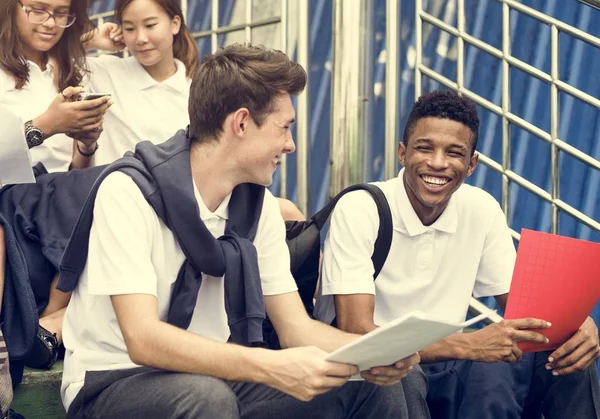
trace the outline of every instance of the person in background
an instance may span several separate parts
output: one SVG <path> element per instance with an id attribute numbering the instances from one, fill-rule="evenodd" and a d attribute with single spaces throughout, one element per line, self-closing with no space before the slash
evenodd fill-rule
<path id="1" fill-rule="evenodd" d="M 117 23 L 105 23 L 93 31 L 85 45 L 88 50 L 117 52 L 126 48 L 130 55 L 126 58 L 106 54 L 95 57 L 87 57 L 91 72 L 88 81 L 90 91 L 110 94 L 116 101 L 107 114 L 104 131 L 101 137 L 103 146 L 96 154 L 94 164 L 108 164 L 123 156 L 126 151 L 133 151 L 139 141 L 150 141 L 156 144 L 162 143 L 180 129 L 189 124 L 188 107 L 190 81 L 198 61 L 198 49 L 184 18 L 179 0 L 117 0 L 115 6 L 115 16 Z M 280 208 L 285 220 L 301 220 L 306 218 L 290 200 L 279 198 Z"/>
<path id="2" fill-rule="evenodd" d="M 0 102 L 24 120 L 26 138 L 31 151 L 33 163 L 41 162 L 49 172 L 88 167 L 102 129 L 102 117 L 110 105 L 108 98 L 86 101 L 76 101 L 82 90 L 80 86 L 86 70 L 84 48 L 80 40 L 90 29 L 91 25 L 86 12 L 88 1 L 54 0 L 33 1 L 29 0 L 6 0 L 0 3 L 0 45 L 4 46 L 0 51 Z"/>
<path id="3" fill-rule="evenodd" d="M 106 23 L 94 30 L 85 45 L 88 50 L 119 51 L 126 47 L 130 55 L 126 58 L 105 54 L 95 57 L 88 57 L 90 72 L 86 84 L 92 92 L 110 94 L 115 102 L 105 117 L 104 131 L 101 136 L 102 148 L 96 153 L 94 164 L 98 165 L 111 163 L 121 157 L 128 151 L 133 151 L 140 141 L 149 141 L 155 144 L 163 143 L 178 130 L 184 128 L 189 124 L 188 105 L 191 76 L 198 63 L 198 49 L 184 20 L 180 0 L 117 0 L 115 4 L 115 17 L 118 24 Z"/>
<path id="4" fill-rule="evenodd" d="M 90 166 L 98 145 L 97 141 L 102 131 L 104 114 L 111 105 L 108 97 L 94 100 L 78 100 L 83 90 L 80 86 L 86 72 L 85 51 L 81 39 L 92 28 L 87 13 L 88 0 L 3 0 L 0 4 L 0 93 L 0 104 L 5 106 L 22 119 L 27 143 L 30 149 L 33 164 L 41 163 L 43 168 L 37 167 L 37 173 L 62 171 Z M 40 314 L 40 332 L 38 341 L 33 350 L 29 365 L 35 367 L 44 366 L 46 342 L 60 332 L 60 321 L 54 318 L 55 312 L 63 306 L 66 297 L 54 291 L 52 300 Z"/>

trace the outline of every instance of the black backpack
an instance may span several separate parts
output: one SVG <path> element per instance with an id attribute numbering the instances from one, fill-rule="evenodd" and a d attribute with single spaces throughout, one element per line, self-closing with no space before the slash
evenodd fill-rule
<path id="1" fill-rule="evenodd" d="M 320 232 L 327 222 L 335 206 L 341 197 L 349 192 L 357 190 L 365 190 L 371 195 L 376 204 L 380 221 L 377 238 L 375 242 L 373 254 L 371 258 L 374 266 L 374 280 L 378 276 L 386 260 L 391 246 L 393 229 L 391 212 L 386 197 L 379 187 L 372 184 L 356 184 L 345 189 L 331 199 L 329 203 L 309 219 L 305 221 L 286 221 L 286 236 L 291 258 L 291 271 L 297 285 L 299 294 L 307 313 L 312 316 L 314 307 L 313 300 L 319 277 L 321 246 Z M 270 321 L 267 318 L 263 329 L 265 340 L 270 348 L 276 349 L 281 348 L 275 331 Z"/>

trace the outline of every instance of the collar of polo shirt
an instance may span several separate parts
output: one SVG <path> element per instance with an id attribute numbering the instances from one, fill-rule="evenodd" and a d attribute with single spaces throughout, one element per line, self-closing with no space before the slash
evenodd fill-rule
<path id="1" fill-rule="evenodd" d="M 409 200 L 403 180 L 404 172 L 403 168 L 397 177 L 396 200 L 394 207 L 399 213 L 399 223 L 394 223 L 396 229 L 402 228 L 403 224 L 406 230 L 411 237 L 426 233 L 432 229 L 447 233 L 455 233 L 457 228 L 458 219 L 457 214 L 456 204 L 454 196 L 451 197 L 447 207 L 437 220 L 431 226 L 424 226 L 416 213 Z"/>
<path id="2" fill-rule="evenodd" d="M 179 92 L 183 92 L 184 90 L 189 89 L 189 85 L 186 73 L 185 65 L 179 60 L 175 59 L 175 63 L 177 69 L 174 75 L 162 82 L 159 82 L 152 78 L 140 63 L 133 57 L 129 57 L 132 73 L 132 83 L 137 84 L 137 88 L 140 90 L 148 89 L 162 84 L 171 88 Z"/>

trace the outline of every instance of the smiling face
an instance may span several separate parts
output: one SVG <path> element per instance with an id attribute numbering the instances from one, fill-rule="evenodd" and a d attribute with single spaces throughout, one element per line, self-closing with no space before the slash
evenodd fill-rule
<path id="1" fill-rule="evenodd" d="M 179 33 L 181 26 L 181 19 L 177 16 L 171 18 L 165 10 L 153 0 L 133 0 L 124 10 L 122 16 L 123 38 L 128 50 L 153 77 L 159 74 L 163 74 L 174 67 L 173 46 L 174 36 Z"/>
<path id="2" fill-rule="evenodd" d="M 399 160 L 405 168 L 404 177 L 404 184 L 410 201 L 415 211 L 424 225 L 430 225 L 443 213 L 452 195 L 462 184 L 467 176 L 471 175 L 477 165 L 478 159 L 477 153 L 473 155 L 472 132 L 466 125 L 449 119 L 427 117 L 418 120 L 408 140 L 408 144 L 400 143 L 398 153 Z"/>
<path id="3" fill-rule="evenodd" d="M 66 29 L 57 26 L 54 18 L 50 18 L 46 22 L 39 24 L 29 23 L 28 14 L 17 1 L 15 12 L 15 22 L 20 40 L 22 40 L 25 57 L 29 60 L 36 63 L 41 66 L 42 58 L 43 54 L 48 52 L 59 42 Z M 22 4 L 27 10 L 34 9 L 43 10 L 55 15 L 68 14 L 70 10 L 71 0 L 22 0 Z"/>
<path id="4" fill-rule="evenodd" d="M 295 119 L 295 112 L 289 94 L 282 94 L 275 98 L 273 104 L 273 111 L 265 118 L 260 127 L 249 116 L 243 119 L 243 140 L 240 144 L 239 154 L 241 159 L 240 164 L 244 173 L 242 176 L 245 181 L 267 186 L 272 183 L 274 174 L 282 155 L 295 152 L 295 146 L 291 131 L 291 127 Z"/>

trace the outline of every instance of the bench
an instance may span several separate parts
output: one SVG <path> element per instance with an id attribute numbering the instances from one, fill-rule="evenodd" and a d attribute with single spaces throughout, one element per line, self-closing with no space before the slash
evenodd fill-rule
<path id="1" fill-rule="evenodd" d="M 65 413 L 60 396 L 60 387 L 63 368 L 63 360 L 57 362 L 51 370 L 44 371 L 25 368 L 22 382 L 15 391 L 12 407 L 14 411 L 22 415 L 28 419 L 38 418 L 51 419 L 65 419 Z"/>

